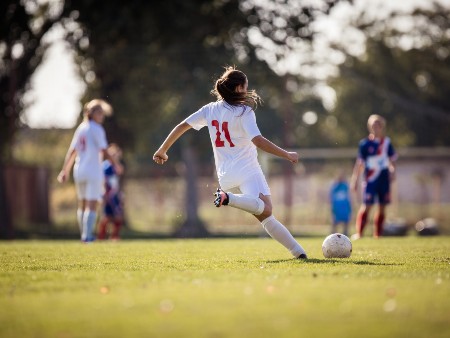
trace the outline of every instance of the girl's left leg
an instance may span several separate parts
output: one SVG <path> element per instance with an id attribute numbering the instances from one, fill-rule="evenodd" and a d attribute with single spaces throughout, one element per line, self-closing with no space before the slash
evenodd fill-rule
<path id="1" fill-rule="evenodd" d="M 113 228 L 111 236 L 112 241 L 113 240 L 119 240 L 120 238 L 120 230 L 123 223 L 123 218 L 120 216 L 116 216 L 113 223 Z"/>
<path id="2" fill-rule="evenodd" d="M 265 203 L 265 209 L 263 213 L 255 216 L 261 223 L 266 232 L 274 239 L 284 246 L 285 248 L 289 250 L 292 255 L 297 258 L 307 258 L 306 252 L 303 248 L 295 239 L 286 227 L 280 222 L 272 215 L 272 205 L 270 197 L 260 194 L 260 199 Z"/>
<path id="3" fill-rule="evenodd" d="M 382 236 L 384 220 L 385 220 L 385 205 L 383 204 L 379 204 L 378 211 L 375 216 L 374 219 L 374 223 L 375 227 L 374 232 L 374 237 L 377 238 L 381 236 Z"/>
<path id="4" fill-rule="evenodd" d="M 346 236 L 348 236 L 348 223 L 349 222 L 345 221 L 343 223 L 343 234 Z"/>
<path id="5" fill-rule="evenodd" d="M 87 202 L 87 209 L 85 209 L 83 220 L 83 233 L 82 240 L 86 242 L 90 242 L 95 240 L 93 232 L 95 232 L 94 231 L 97 218 L 97 200 L 90 200 L 88 201 Z"/>
<path id="6" fill-rule="evenodd" d="M 99 227 L 97 234 L 97 238 L 100 240 L 102 240 L 106 239 L 107 228 L 108 224 L 110 221 L 108 216 L 106 215 L 100 220 L 98 228 Z"/>
<path id="7" fill-rule="evenodd" d="M 78 200 L 77 219 L 77 223 L 79 228 L 80 234 L 80 236 L 82 236 L 83 230 L 83 224 L 84 212 L 86 205 L 86 200 L 82 199 L 80 199 Z"/>

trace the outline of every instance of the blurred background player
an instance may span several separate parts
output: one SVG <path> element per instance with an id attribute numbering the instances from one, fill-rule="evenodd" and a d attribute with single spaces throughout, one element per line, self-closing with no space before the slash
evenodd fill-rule
<path id="1" fill-rule="evenodd" d="M 361 238 L 372 206 L 377 200 L 378 204 L 378 210 L 374 218 L 374 231 L 373 236 L 377 238 L 382 235 L 385 216 L 385 206 L 390 203 L 390 182 L 395 179 L 395 167 L 394 162 L 397 157 L 396 153 L 389 137 L 384 135 L 386 123 L 385 119 L 379 115 L 374 114 L 369 117 L 367 124 L 370 136 L 360 141 L 359 145 L 358 156 L 354 168 L 351 182 L 353 190 L 357 192 L 357 187 L 358 177 L 364 167 L 364 178 L 362 182 L 363 194 L 363 202 L 358 212 L 356 219 L 356 232 L 351 239 Z"/>
<path id="2" fill-rule="evenodd" d="M 98 201 L 102 199 L 104 178 L 102 166 L 103 157 L 112 160 L 107 151 L 107 143 L 105 131 L 102 125 L 105 117 L 112 114 L 112 107 L 106 101 L 99 99 L 95 99 L 86 103 L 83 110 L 84 118 L 82 122 L 76 130 L 66 155 L 63 167 L 57 178 L 60 183 L 64 183 L 67 179 L 74 161 L 75 163 L 73 174 L 77 193 L 78 200 L 77 219 L 81 235 L 82 242 L 90 242 L 94 240 L 94 230 L 97 218 L 97 207 Z"/>
<path id="3" fill-rule="evenodd" d="M 345 176 L 344 172 L 340 172 L 337 178 L 333 183 L 330 190 L 330 200 L 332 215 L 332 224 L 331 233 L 337 233 L 337 225 L 341 223 L 343 224 L 343 234 L 347 236 L 348 234 L 348 223 L 350 222 L 352 209 L 351 209 L 350 188 Z"/>
<path id="4" fill-rule="evenodd" d="M 98 235 L 98 239 L 102 240 L 106 238 L 109 224 L 113 225 L 110 237 L 113 240 L 118 240 L 120 237 L 120 230 L 124 220 L 123 201 L 123 197 L 121 189 L 120 176 L 123 175 L 123 170 L 118 171 L 113 162 L 107 159 L 103 163 L 103 168 L 105 179 L 105 190 L 103 198 L 103 214 L 99 224 Z M 111 158 L 113 158 L 115 163 L 120 163 L 122 158 L 122 152 L 119 146 L 115 144 L 110 144 L 107 151 Z"/>

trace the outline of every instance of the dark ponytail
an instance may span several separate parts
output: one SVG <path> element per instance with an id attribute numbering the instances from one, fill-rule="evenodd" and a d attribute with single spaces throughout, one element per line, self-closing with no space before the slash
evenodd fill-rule
<path id="1" fill-rule="evenodd" d="M 210 92 L 219 100 L 223 100 L 229 104 L 234 106 L 245 105 L 252 107 L 254 111 L 261 102 L 261 99 L 257 93 L 253 90 L 244 92 L 237 92 L 236 89 L 239 86 L 243 86 L 247 82 L 247 78 L 245 74 L 234 67 L 226 67 L 224 72 L 220 78 L 216 80 L 213 90 Z"/>

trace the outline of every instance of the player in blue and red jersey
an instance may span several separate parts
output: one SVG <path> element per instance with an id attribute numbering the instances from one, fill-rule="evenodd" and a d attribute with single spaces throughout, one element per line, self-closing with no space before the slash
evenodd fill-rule
<path id="1" fill-rule="evenodd" d="M 360 208 L 356 218 L 356 234 L 352 235 L 352 239 L 357 239 L 361 237 L 369 215 L 372 205 L 378 202 L 379 207 L 374 219 L 374 237 L 378 238 L 382 234 L 385 215 L 385 206 L 390 203 L 390 183 L 395 177 L 395 167 L 394 162 L 397 157 L 396 153 L 389 137 L 384 135 L 384 131 L 386 123 L 384 118 L 375 114 L 369 117 L 368 122 L 368 129 L 370 133 L 368 137 L 360 141 L 359 145 L 358 156 L 354 168 L 351 182 L 353 190 L 357 192 L 357 187 L 358 177 L 364 167 L 363 192 L 363 203 Z"/>
<path id="2" fill-rule="evenodd" d="M 103 215 L 99 223 L 98 238 L 100 240 L 106 239 L 107 235 L 107 228 L 110 223 L 114 225 L 113 226 L 110 236 L 111 240 L 118 240 L 120 237 L 120 230 L 124 220 L 123 199 L 120 184 L 120 176 L 123 175 L 123 166 L 118 169 L 108 160 L 103 161 L 104 181 L 104 187 L 105 189 L 103 197 L 104 202 L 103 209 Z M 115 144 L 109 144 L 107 151 L 111 158 L 115 160 L 115 162 L 120 163 L 122 158 L 122 152 L 119 146 Z"/>

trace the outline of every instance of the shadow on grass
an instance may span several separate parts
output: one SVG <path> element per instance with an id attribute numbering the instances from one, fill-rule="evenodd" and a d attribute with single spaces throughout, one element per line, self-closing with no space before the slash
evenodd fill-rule
<path id="1" fill-rule="evenodd" d="M 321 259 L 311 258 L 306 260 L 294 259 L 290 259 L 270 260 L 265 262 L 270 263 L 280 263 L 296 261 L 300 264 L 332 264 L 361 265 L 384 266 L 398 266 L 403 264 L 376 262 L 364 260 L 360 260 L 338 259 Z"/>

